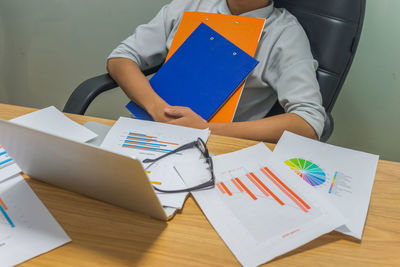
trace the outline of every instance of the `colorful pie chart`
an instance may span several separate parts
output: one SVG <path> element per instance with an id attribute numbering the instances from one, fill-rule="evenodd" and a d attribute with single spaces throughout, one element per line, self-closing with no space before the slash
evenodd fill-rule
<path id="1" fill-rule="evenodd" d="M 308 183 L 313 186 L 317 186 L 323 184 L 326 180 L 326 175 L 324 171 L 317 165 L 310 161 L 299 158 L 293 158 L 283 162 L 287 165 L 298 175 L 304 180 Z"/>

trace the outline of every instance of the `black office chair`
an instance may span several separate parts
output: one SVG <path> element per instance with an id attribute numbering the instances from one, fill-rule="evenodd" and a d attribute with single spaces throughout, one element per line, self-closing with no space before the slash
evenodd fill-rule
<path id="1" fill-rule="evenodd" d="M 275 6 L 285 8 L 295 15 L 305 30 L 310 41 L 312 52 L 315 58 L 319 63 L 319 67 L 317 71 L 317 76 L 321 91 L 324 106 L 327 112 L 327 117 L 321 139 L 323 141 L 327 141 L 333 131 L 334 125 L 331 111 L 342 87 L 351 65 L 359 42 L 365 11 L 366 0 L 275 0 Z M 79 114 L 84 114 L 91 102 L 101 93 L 119 86 L 107 73 L 84 81 L 76 88 L 68 100 L 64 108 L 64 112 Z M 277 115 L 285 112 L 277 102 L 267 116 Z M 146 76 L 152 74 L 158 70 L 160 66 L 142 71 Z"/>

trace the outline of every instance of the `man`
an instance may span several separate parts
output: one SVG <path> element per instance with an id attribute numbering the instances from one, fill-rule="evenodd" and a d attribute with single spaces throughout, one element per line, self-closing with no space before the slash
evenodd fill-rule
<path id="1" fill-rule="evenodd" d="M 163 7 L 154 19 L 147 24 L 139 26 L 134 34 L 121 43 L 110 55 L 107 64 L 107 69 L 129 98 L 144 108 L 156 121 L 197 128 L 209 128 L 215 134 L 271 142 L 277 142 L 285 129 L 310 138 L 318 139 L 322 132 L 325 118 L 325 112 L 323 107 L 315 72 L 317 64 L 312 57 L 307 37 L 297 20 L 285 9 L 275 9 L 271 0 L 175 0 Z M 139 69 L 158 65 L 163 62 L 165 58 L 184 11 L 196 11 L 267 18 L 255 57 L 260 63 L 250 75 L 247 80 L 235 116 L 233 123 L 208 123 L 187 107 L 177 107 L 171 106 L 158 96 L 151 87 L 147 79 Z M 285 114 L 264 118 L 277 99 L 285 110 Z"/>

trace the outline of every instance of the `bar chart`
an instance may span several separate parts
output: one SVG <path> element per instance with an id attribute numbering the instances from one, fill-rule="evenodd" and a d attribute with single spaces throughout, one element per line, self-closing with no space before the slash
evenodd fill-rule
<path id="1" fill-rule="evenodd" d="M 0 146 L 0 170 L 7 167 L 8 166 L 12 165 L 14 163 L 11 157 L 9 157 L 9 156 L 2 146 Z"/>
<path id="2" fill-rule="evenodd" d="M 241 225 L 247 230 L 249 235 L 257 242 L 271 238 L 276 238 L 278 233 L 285 233 L 289 228 L 292 231 L 297 231 L 298 227 L 310 221 L 322 216 L 320 207 L 313 202 L 297 185 L 297 183 L 302 183 L 292 171 L 287 169 L 287 173 L 281 173 L 281 168 L 277 168 L 262 161 L 238 164 L 236 168 L 224 169 L 218 168 L 218 160 L 216 164 L 217 168 L 216 174 L 216 186 L 213 193 L 219 200 L 215 202 L 223 206 L 227 213 L 232 214 Z"/>
<path id="3" fill-rule="evenodd" d="M 8 154 L 6 150 L 0 145 L 0 182 L 1 182 L 7 179 L 12 176 L 17 174 L 21 171 L 17 164 L 15 162 Z"/>
<path id="4" fill-rule="evenodd" d="M 156 152 L 167 153 L 173 150 L 179 146 L 179 144 L 175 142 L 170 141 L 161 139 L 156 136 L 152 136 L 142 133 L 133 131 L 128 133 L 124 140 L 122 147 L 132 149 L 151 151 Z"/>
<path id="5" fill-rule="evenodd" d="M 8 209 L 6 205 L 0 196 L 0 210 L 2 214 L 5 219 L 6 223 L 9 224 L 10 227 L 14 228 L 15 226 L 14 222 L 12 220 L 8 214 L 7 211 Z"/>
<path id="6" fill-rule="evenodd" d="M 134 132 L 129 132 L 126 137 L 122 146 L 126 148 L 130 148 L 135 149 L 152 151 L 156 152 L 167 153 L 175 149 L 180 144 L 173 142 L 167 140 L 163 140 L 155 136 L 150 136 L 146 134 L 142 133 Z"/>
<path id="7" fill-rule="evenodd" d="M 17 176 L 11 179 L 8 179 L 0 183 L 0 256 L 1 254 L 0 266 L 15 266 L 29 259 L 42 254 L 70 241 L 70 239 L 58 224 L 43 204 L 35 194 L 22 176 Z"/>
<path id="8" fill-rule="evenodd" d="M 216 184 L 221 194 L 226 195 L 231 197 L 235 194 L 245 194 L 251 199 L 255 201 L 259 200 L 261 198 L 275 200 L 273 201 L 282 206 L 286 204 L 293 204 L 306 213 L 312 208 L 288 186 L 273 172 L 267 167 L 262 167 L 257 170 L 263 175 L 256 175 L 254 171 L 245 172 L 245 173 L 242 177 L 238 176 L 225 181 L 221 181 Z M 283 198 L 278 196 L 278 193 L 274 193 L 275 190 L 286 196 L 289 201 L 282 201 Z M 253 186 L 253 188 L 245 184 L 248 183 Z M 272 184 L 267 186 L 267 182 L 268 181 Z"/>
<path id="9" fill-rule="evenodd" d="M 251 266 L 258 266 L 267 257 L 273 258 L 310 241 L 316 237 L 333 230 L 345 223 L 345 218 L 335 209 L 329 201 L 318 194 L 315 189 L 308 184 L 285 165 L 281 159 L 274 157 L 272 153 L 263 143 L 262 143 L 233 152 L 213 157 L 215 180 L 216 187 L 205 190 L 191 191 L 193 196 L 207 218 L 241 263 Z M 207 173 L 203 165 L 197 162 L 188 163 L 182 162 L 175 167 L 188 186 L 199 184 Z M 258 256 L 260 261 L 254 261 Z"/>
<path id="10" fill-rule="evenodd" d="M 186 127 L 176 126 L 171 124 L 154 122 L 121 117 L 117 121 L 107 134 L 100 147 L 134 157 L 140 160 L 156 158 L 172 151 L 184 144 L 190 143 L 200 138 L 205 141 L 208 139 L 209 133 L 208 129 L 201 130 Z M 181 158 L 182 155 L 189 156 L 189 154 L 193 154 L 195 156 L 199 155 L 199 151 L 196 149 L 188 149 L 178 153 L 176 153 L 167 158 Z"/>

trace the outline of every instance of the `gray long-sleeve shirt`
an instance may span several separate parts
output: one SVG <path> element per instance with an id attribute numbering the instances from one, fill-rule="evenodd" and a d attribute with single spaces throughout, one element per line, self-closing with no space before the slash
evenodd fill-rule
<path id="1" fill-rule="evenodd" d="M 294 16 L 284 9 L 276 9 L 271 2 L 269 6 L 240 15 L 261 18 L 267 18 L 256 53 L 255 58 L 260 62 L 247 79 L 244 89 L 235 114 L 234 121 L 243 121 L 261 119 L 270 111 L 277 99 L 287 113 L 295 113 L 307 121 L 314 129 L 319 137 L 322 132 L 325 119 L 325 111 L 322 105 L 322 100 L 316 76 L 317 63 L 312 56 L 308 39 L 303 29 Z M 225 0 L 174 0 L 169 4 L 164 6 L 154 18 L 147 24 L 138 26 L 135 32 L 114 49 L 108 58 L 123 57 L 135 61 L 142 69 L 161 64 L 165 59 L 175 34 L 177 30 L 184 11 L 195 11 L 225 14 L 231 14 Z"/>

